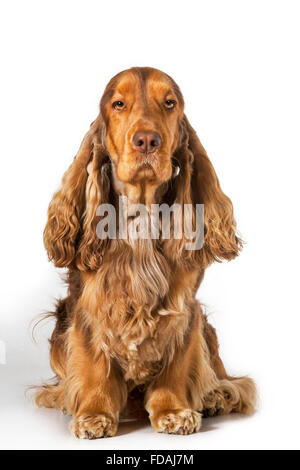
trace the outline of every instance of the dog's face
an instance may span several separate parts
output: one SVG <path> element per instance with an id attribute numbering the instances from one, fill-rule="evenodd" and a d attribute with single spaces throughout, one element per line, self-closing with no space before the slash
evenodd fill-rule
<path id="1" fill-rule="evenodd" d="M 122 72 L 111 80 L 106 89 L 101 101 L 101 113 L 106 126 L 105 145 L 112 161 L 117 178 L 122 183 L 135 186 L 144 183 L 156 187 L 170 179 L 172 172 L 172 155 L 178 144 L 179 132 L 179 122 L 182 118 L 184 102 L 178 87 L 170 77 L 159 71 L 151 68 L 141 69 L 137 68 Z"/>

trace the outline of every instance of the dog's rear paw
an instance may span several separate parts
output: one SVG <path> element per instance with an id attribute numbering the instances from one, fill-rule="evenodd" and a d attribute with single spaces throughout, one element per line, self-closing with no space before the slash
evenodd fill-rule
<path id="1" fill-rule="evenodd" d="M 231 410 L 226 402 L 225 397 L 219 392 L 217 391 L 213 391 L 206 395 L 206 396 L 204 400 L 204 404 L 203 405 L 204 407 L 202 411 L 202 416 L 206 418 L 207 417 L 212 417 L 214 416 L 228 414 Z"/>
<path id="2" fill-rule="evenodd" d="M 167 410 L 158 414 L 156 417 L 154 415 L 151 419 L 152 424 L 155 430 L 159 432 L 184 435 L 193 433 L 199 431 L 201 426 L 201 416 L 198 412 L 188 409 L 179 410 Z"/>
<path id="3" fill-rule="evenodd" d="M 117 422 L 107 414 L 99 414 L 91 415 L 85 414 L 78 417 L 72 419 L 70 426 L 70 430 L 73 435 L 79 438 L 86 439 L 95 439 L 105 437 L 111 437 L 115 435 L 117 431 Z"/>

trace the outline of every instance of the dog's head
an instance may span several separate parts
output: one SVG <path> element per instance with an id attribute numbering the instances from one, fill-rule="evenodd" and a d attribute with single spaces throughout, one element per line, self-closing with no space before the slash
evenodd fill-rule
<path id="1" fill-rule="evenodd" d="M 142 184 L 151 185 L 155 188 L 164 182 L 169 180 L 172 174 L 172 156 L 178 145 L 179 135 L 179 124 L 183 116 L 183 97 L 176 83 L 167 75 L 157 70 L 149 68 L 133 68 L 119 74 L 111 80 L 107 86 L 101 101 L 100 107 L 105 129 L 104 144 L 113 163 L 114 170 L 118 179 L 123 184 L 138 187 Z"/>
<path id="2" fill-rule="evenodd" d="M 125 194 L 132 203 L 141 202 L 147 205 L 154 203 L 204 204 L 205 235 L 203 248 L 194 257 L 204 267 L 214 260 L 230 259 L 236 256 L 239 250 L 240 242 L 236 235 L 231 201 L 222 191 L 212 165 L 196 134 L 184 114 L 184 102 L 180 89 L 171 77 L 155 69 L 149 68 L 133 68 L 117 74 L 107 85 L 100 103 L 100 112 L 84 139 L 74 161 L 64 176 L 61 189 L 54 195 L 49 207 L 47 223 L 44 234 L 45 245 L 50 259 L 59 267 L 67 266 L 83 270 L 97 270 L 101 263 L 101 257 L 107 241 L 99 240 L 96 235 L 97 207 L 102 203 L 115 201 L 114 194 Z"/>

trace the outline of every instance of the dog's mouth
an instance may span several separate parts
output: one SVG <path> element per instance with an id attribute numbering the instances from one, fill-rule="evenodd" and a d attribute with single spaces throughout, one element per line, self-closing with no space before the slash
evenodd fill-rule
<path id="1" fill-rule="evenodd" d="M 159 185 L 172 178 L 173 170 L 172 156 L 168 156 L 166 152 L 155 151 L 153 152 L 135 152 L 128 155 L 123 155 L 114 163 L 115 167 L 115 172 L 118 177 L 124 184 L 128 183 L 132 185 L 144 183 L 152 186 Z"/>
<path id="2" fill-rule="evenodd" d="M 140 180 L 143 179 L 148 179 L 152 180 L 153 178 L 157 178 L 159 172 L 159 168 L 158 151 L 146 153 L 139 152 L 136 154 L 135 167 L 135 172 L 134 179 Z"/>
<path id="3" fill-rule="evenodd" d="M 150 161 L 144 160 L 138 167 L 135 174 L 134 178 L 138 181 L 143 180 L 141 179 L 149 180 L 156 179 L 157 175 L 154 167 Z"/>

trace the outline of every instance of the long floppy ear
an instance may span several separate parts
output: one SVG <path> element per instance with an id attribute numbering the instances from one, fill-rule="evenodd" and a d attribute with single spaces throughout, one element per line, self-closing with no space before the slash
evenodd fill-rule
<path id="1" fill-rule="evenodd" d="M 242 242 L 236 234 L 236 223 L 234 218 L 232 202 L 222 191 L 217 175 L 196 133 L 185 116 L 183 124 L 188 135 L 188 149 L 193 155 L 193 172 L 191 185 L 193 204 L 204 204 L 204 244 L 199 253 L 202 265 L 206 266 L 214 261 L 231 260 L 237 256 L 242 246 Z"/>
<path id="2" fill-rule="evenodd" d="M 48 218 L 44 233 L 44 243 L 48 254 L 49 260 L 52 260 L 57 267 L 74 267 L 74 262 L 77 255 L 77 247 L 82 231 L 83 216 L 85 212 L 86 200 L 86 185 L 88 177 L 87 166 L 90 160 L 96 160 L 100 168 L 100 161 L 106 157 L 105 151 L 101 141 L 103 123 L 100 115 L 91 125 L 90 129 L 84 138 L 77 154 L 73 162 L 63 177 L 61 187 L 54 195 L 48 209 Z"/>
<path id="3" fill-rule="evenodd" d="M 76 266 L 79 270 L 86 271 L 90 270 L 95 271 L 100 267 L 105 249 L 109 242 L 108 239 L 102 239 L 97 236 L 97 225 L 100 220 L 100 217 L 97 212 L 99 206 L 109 202 L 110 184 L 109 173 L 111 168 L 108 159 L 108 155 L 104 150 L 102 144 L 94 144 L 92 160 L 88 166 L 88 177 L 85 192 L 85 208 L 82 219 L 82 236 L 81 236 L 76 257 Z"/>

